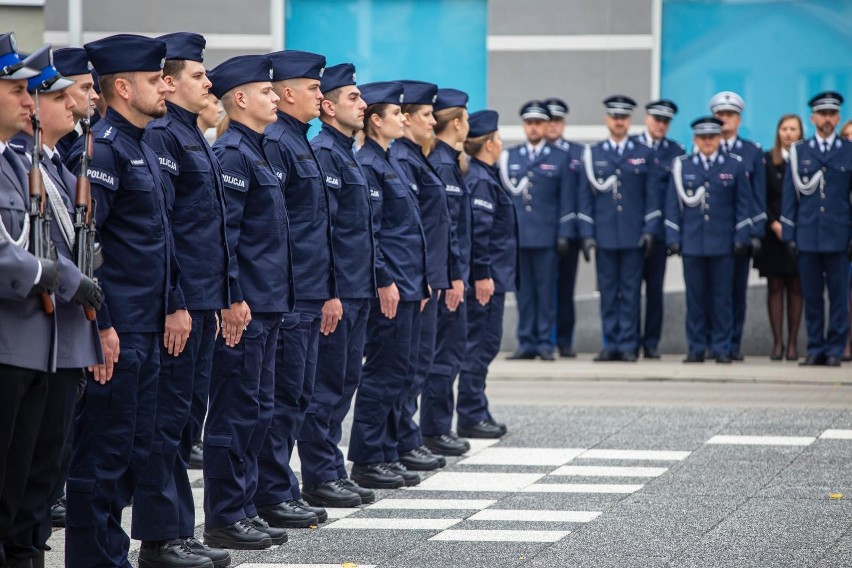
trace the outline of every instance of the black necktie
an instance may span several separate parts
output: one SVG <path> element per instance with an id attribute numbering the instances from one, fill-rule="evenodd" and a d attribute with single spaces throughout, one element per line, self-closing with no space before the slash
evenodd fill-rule
<path id="1" fill-rule="evenodd" d="M 26 171 L 24 167 L 20 162 L 14 152 L 7 146 L 3 152 L 3 155 L 7 162 L 11 165 L 12 169 L 19 180 L 21 184 L 21 188 L 27 193 L 28 184 Z"/>
<path id="2" fill-rule="evenodd" d="M 724 153 L 728 153 L 728 145 L 727 141 L 722 141 L 722 148 Z"/>
<path id="3" fill-rule="evenodd" d="M 822 153 L 826 153 L 828 149 L 828 145 L 829 146 L 827 141 L 822 141 L 821 143 L 821 147 Z"/>

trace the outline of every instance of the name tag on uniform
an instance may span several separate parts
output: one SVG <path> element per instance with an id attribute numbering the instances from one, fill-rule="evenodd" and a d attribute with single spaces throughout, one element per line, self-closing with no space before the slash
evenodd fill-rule
<path id="1" fill-rule="evenodd" d="M 130 159 L 130 164 L 134 166 L 141 166 L 145 165 L 145 160 L 143 159 Z"/>
<path id="2" fill-rule="evenodd" d="M 628 159 L 628 163 L 632 165 L 636 165 L 645 164 L 646 160 L 643 158 L 631 158 L 633 159 Z"/>
<path id="3" fill-rule="evenodd" d="M 599 167 L 606 166 L 607 166 L 609 162 L 607 161 L 596 161 L 595 160 L 594 165 Z"/>
<path id="4" fill-rule="evenodd" d="M 553 164 L 540 164 L 540 169 L 544 171 L 554 171 L 558 169 L 558 166 Z"/>
<path id="5" fill-rule="evenodd" d="M 492 212 L 494 211 L 494 204 L 484 199 L 478 198 L 474 198 L 472 204 L 472 206 Z"/>
<path id="6" fill-rule="evenodd" d="M 326 175 L 325 181 L 327 185 L 336 189 L 340 189 L 341 184 L 340 183 L 340 178 L 329 175 Z"/>
<path id="7" fill-rule="evenodd" d="M 458 186 L 450 185 L 446 185 L 445 189 L 448 194 L 458 195 L 462 195 L 462 190 Z"/>
<path id="8" fill-rule="evenodd" d="M 518 170 L 521 168 L 520 164 L 510 164 L 509 167 L 510 170 Z"/>

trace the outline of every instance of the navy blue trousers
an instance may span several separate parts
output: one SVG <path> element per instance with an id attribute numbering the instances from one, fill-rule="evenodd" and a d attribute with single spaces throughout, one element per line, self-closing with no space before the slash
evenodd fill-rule
<path id="1" fill-rule="evenodd" d="M 206 526 L 213 528 L 228 526 L 239 520 L 256 516 L 256 508 L 253 500 L 257 487 L 258 470 L 257 459 L 273 417 L 275 356 L 282 316 L 278 313 L 253 313 L 251 321 L 238 344 L 232 348 L 226 346 L 221 336 L 216 342 L 210 388 L 209 412 L 204 431 L 204 506 Z"/>
<path id="2" fill-rule="evenodd" d="M 368 464 L 398 461 L 398 428 L 403 402 L 411 387 L 419 340 L 420 301 L 400 301 L 395 319 L 389 319 L 382 314 L 378 298 L 371 301 L 367 329 L 367 337 L 364 352 L 366 358 L 362 371 L 361 382 L 356 395 L 353 421 L 348 456 L 355 464 Z"/>
<path id="3" fill-rule="evenodd" d="M 663 290 L 667 260 L 667 246 L 663 240 L 655 240 L 652 253 L 649 257 L 644 259 L 642 277 L 645 284 L 645 304 L 644 329 L 639 325 L 639 345 L 647 351 L 657 350 L 661 337 L 664 309 L 664 297 Z"/>
<path id="4" fill-rule="evenodd" d="M 289 464 L 300 428 L 312 397 L 317 364 L 317 353 L 323 301 L 297 301 L 295 307 L 298 317 L 286 316 L 279 334 L 275 368 L 275 406 L 272 424 L 268 432 L 259 456 L 259 473 L 256 503 L 259 507 L 269 507 L 282 502 L 301 498 L 298 480 Z"/>
<path id="5" fill-rule="evenodd" d="M 556 318 L 554 285 L 556 281 L 557 267 L 557 254 L 555 247 L 537 249 L 521 248 L 519 252 L 520 288 L 516 294 L 518 303 L 518 337 L 519 351 L 529 353 L 553 352 L 552 335 Z"/>
<path id="6" fill-rule="evenodd" d="M 193 442 L 198 432 L 197 425 L 193 426 L 192 413 L 198 409 L 197 397 L 203 398 L 205 410 L 215 344 L 216 317 L 214 310 L 192 310 L 190 314 L 192 321 L 192 329 L 183 352 L 177 358 L 162 348 L 160 375 L 157 394 L 157 408 L 151 454 L 143 476 L 134 494 L 131 536 L 136 540 L 155 541 L 192 536 L 195 528 L 195 507 L 186 467 Z"/>
<path id="7" fill-rule="evenodd" d="M 596 249 L 596 264 L 604 345 L 606 349 L 619 352 L 636 352 L 638 345 L 638 338 L 637 334 L 639 318 L 641 280 L 644 256 L 641 248 L 616 250 Z"/>
<path id="8" fill-rule="evenodd" d="M 733 324 L 731 342 L 731 353 L 739 353 L 741 349 L 742 338 L 747 309 L 748 280 L 750 271 L 750 265 L 751 259 L 749 255 L 744 255 L 740 256 L 735 256 L 733 278 Z"/>
<path id="9" fill-rule="evenodd" d="M 421 429 L 414 417 L 418 409 L 418 399 L 423 391 L 431 369 L 435 353 L 437 330 L 438 304 L 444 300 L 442 291 L 435 290 L 421 313 L 420 320 L 420 337 L 413 380 L 408 393 L 403 402 L 399 427 L 399 452 L 404 453 L 419 447 L 423 445 Z"/>
<path id="10" fill-rule="evenodd" d="M 299 433 L 297 446 L 300 458 L 303 486 L 310 486 L 347 477 L 344 457 L 338 446 L 342 437 L 342 423 L 350 409 L 354 393 L 360 384 L 367 323 L 370 311 L 370 301 L 366 299 L 343 300 L 343 317 L 334 333 L 319 336 L 317 364 L 313 395 Z"/>
<path id="11" fill-rule="evenodd" d="M 799 271 L 803 296 L 805 303 L 805 316 L 808 338 L 807 355 L 823 355 L 842 358 L 849 331 L 849 262 L 844 252 L 830 253 L 810 253 L 802 252 L 799 256 Z M 827 288 L 829 303 L 829 315 L 826 329 L 824 294 Z"/>
<path id="12" fill-rule="evenodd" d="M 689 353 L 703 355 L 709 347 L 715 355 L 730 354 L 733 328 L 733 310 L 732 293 L 735 256 L 729 255 L 703 257 L 683 255 L 683 265 L 687 304 L 686 319 L 686 332 Z M 708 346 L 708 336 L 712 340 Z"/>
<path id="13" fill-rule="evenodd" d="M 467 325 L 467 302 L 471 301 L 468 295 L 465 302 L 460 304 L 455 312 L 449 311 L 443 298 L 437 303 L 437 330 L 433 362 L 422 391 L 420 411 L 420 426 L 423 436 L 435 436 L 449 433 L 451 429 L 455 403 L 453 388 L 454 381 L 460 370 L 465 353 Z"/>
<path id="14" fill-rule="evenodd" d="M 581 248 L 579 240 L 571 240 L 568 254 L 559 256 L 558 263 L 557 292 L 556 337 L 556 344 L 561 348 L 571 348 L 573 344 L 575 324 L 575 293 L 579 255 Z"/>
<path id="15" fill-rule="evenodd" d="M 495 293 L 487 305 L 482 306 L 476 299 L 474 290 L 469 290 L 465 304 L 467 308 L 467 336 L 465 353 L 459 377 L 457 408 L 458 426 L 469 427 L 491 418 L 485 391 L 488 368 L 500 349 L 505 301 L 505 293 Z"/>
<path id="16" fill-rule="evenodd" d="M 65 555 L 67 568 L 90 568 L 96 566 L 130 566 L 127 556 L 130 540 L 121 526 L 121 516 L 141 478 L 151 452 L 157 399 L 157 389 L 160 367 L 160 352 L 163 336 L 159 333 L 121 333 L 120 338 L 120 355 L 111 380 L 102 386 L 90 377 L 76 416 L 74 449 L 66 488 L 67 502 Z"/>

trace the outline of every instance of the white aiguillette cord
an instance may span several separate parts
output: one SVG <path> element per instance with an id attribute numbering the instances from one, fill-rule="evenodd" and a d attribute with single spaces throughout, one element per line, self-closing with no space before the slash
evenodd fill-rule
<path id="1" fill-rule="evenodd" d="M 610 192 L 615 186 L 617 182 L 617 178 L 614 174 L 609 176 L 605 181 L 599 182 L 594 174 L 594 170 L 592 162 L 592 154 L 590 145 L 586 145 L 583 154 L 583 159 L 585 167 L 585 173 L 590 185 L 596 190 L 603 193 Z"/>
<path id="2" fill-rule="evenodd" d="M 675 159 L 675 160 L 672 166 L 672 176 L 677 192 L 682 203 L 690 207 L 695 207 L 703 202 L 704 195 L 706 191 L 703 185 L 696 190 L 694 196 L 688 196 L 683 186 L 682 173 L 682 169 L 683 159 Z"/>
<path id="3" fill-rule="evenodd" d="M 499 160 L 499 172 L 500 178 L 505 188 L 513 195 L 520 195 L 525 192 L 529 184 L 529 179 L 526 175 L 521 178 L 520 182 L 516 185 L 512 183 L 508 176 L 508 164 L 509 156 L 508 151 L 504 150 L 501 154 Z"/>
<path id="4" fill-rule="evenodd" d="M 811 178 L 809 182 L 804 183 L 801 178 L 798 171 L 797 144 L 791 144 L 789 151 L 789 161 L 793 183 L 797 191 L 803 195 L 810 196 L 816 191 L 816 187 L 823 179 L 824 174 L 822 170 L 818 170 Z"/>

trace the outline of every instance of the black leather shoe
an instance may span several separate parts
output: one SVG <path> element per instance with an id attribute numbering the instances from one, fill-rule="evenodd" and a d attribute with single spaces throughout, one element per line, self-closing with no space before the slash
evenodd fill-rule
<path id="1" fill-rule="evenodd" d="M 184 539 L 185 543 L 194 554 L 206 557 L 212 561 L 214 568 L 225 568 L 230 565 L 231 557 L 227 550 L 212 548 L 206 545 L 194 537 Z"/>
<path id="2" fill-rule="evenodd" d="M 469 451 L 471 446 L 468 440 L 459 437 L 456 433 L 451 431 L 447 435 L 458 443 L 462 444 L 465 448 L 466 451 Z M 505 425 L 502 425 L 502 426 L 502 428 L 505 434 Z M 501 427 L 499 424 L 498 427 Z"/>
<path id="3" fill-rule="evenodd" d="M 314 513 L 301 508 L 295 508 L 291 506 L 289 502 L 282 502 L 274 506 L 257 509 L 258 515 L 262 517 L 270 526 L 280 528 L 305 528 L 318 525 L 319 521 L 317 517 Z"/>
<path id="4" fill-rule="evenodd" d="M 469 444 L 463 443 L 460 439 L 451 437 L 448 433 L 435 436 L 423 436 L 423 440 L 425 445 L 429 450 L 437 452 L 444 455 L 453 456 L 461 456 L 469 450 Z"/>
<path id="5" fill-rule="evenodd" d="M 309 504 L 324 507 L 356 507 L 362 505 L 362 500 L 359 495 L 343 487 L 334 480 L 310 486 L 303 487 L 301 492 L 303 497 Z"/>
<path id="6" fill-rule="evenodd" d="M 399 461 L 407 468 L 413 471 L 432 471 L 440 468 L 440 462 L 431 453 L 427 454 L 423 452 L 419 451 L 419 447 L 414 449 L 400 454 Z"/>
<path id="7" fill-rule="evenodd" d="M 481 421 L 479 423 L 469 427 L 458 426 L 458 432 L 459 436 L 467 438 L 485 438 L 490 439 L 499 438 L 504 435 L 503 430 L 487 421 Z"/>
<path id="8" fill-rule="evenodd" d="M 619 354 L 616 352 L 608 350 L 602 350 L 599 354 L 594 357 L 593 361 L 598 362 L 610 362 L 619 360 Z"/>
<path id="9" fill-rule="evenodd" d="M 139 554 L 139 568 L 213 568 L 212 559 L 193 553 L 182 539 L 178 538 L 162 542 L 143 542 Z"/>
<path id="10" fill-rule="evenodd" d="M 825 364 L 825 356 L 822 354 L 814 355 L 808 354 L 804 360 L 799 363 L 800 366 L 820 366 Z"/>
<path id="11" fill-rule="evenodd" d="M 203 443 L 199 440 L 192 445 L 187 468 L 190 469 L 203 469 Z"/>
<path id="12" fill-rule="evenodd" d="M 624 362 L 637 362 L 638 358 L 635 352 L 631 351 L 625 351 L 620 353 L 619 359 Z"/>
<path id="13" fill-rule="evenodd" d="M 733 361 L 737 361 L 740 362 L 744 361 L 744 356 L 742 352 L 738 350 L 731 353 L 730 357 Z"/>
<path id="14" fill-rule="evenodd" d="M 303 510 L 315 514 L 319 523 L 322 524 L 328 520 L 328 514 L 324 507 L 320 506 L 311 506 L 302 499 L 291 500 L 286 503 L 295 510 Z"/>
<path id="15" fill-rule="evenodd" d="M 705 355 L 702 353 L 690 353 L 683 359 L 683 363 L 703 363 L 705 360 Z"/>
<path id="16" fill-rule="evenodd" d="M 55 528 L 65 528 L 66 510 L 66 499 L 64 494 L 51 506 L 51 526 Z"/>
<path id="17" fill-rule="evenodd" d="M 732 361 L 732 356 L 731 356 L 726 353 L 719 353 L 715 355 L 715 359 L 717 363 L 726 364 L 730 364 Z"/>
<path id="18" fill-rule="evenodd" d="M 414 486 L 419 484 L 421 480 L 420 475 L 413 471 L 409 471 L 401 462 L 391 462 L 386 465 L 389 470 L 403 478 L 406 486 Z"/>
<path id="19" fill-rule="evenodd" d="M 524 352 L 518 351 L 506 357 L 507 360 L 534 360 L 537 355 L 535 352 Z"/>
<path id="20" fill-rule="evenodd" d="M 375 493 L 370 489 L 360 486 L 350 479 L 345 478 L 335 481 L 339 486 L 358 495 L 361 499 L 361 503 L 366 505 L 375 502 Z"/>
<path id="21" fill-rule="evenodd" d="M 205 544 L 213 548 L 220 548 L 240 550 L 261 550 L 271 547 L 273 542 L 269 534 L 261 531 L 255 526 L 253 520 L 243 519 L 231 525 L 224 527 L 213 528 L 205 527 L 203 535 Z"/>
<path id="22" fill-rule="evenodd" d="M 643 356 L 644 359 L 660 359 L 661 355 L 658 348 L 645 348 Z"/>
<path id="23" fill-rule="evenodd" d="M 827 356 L 825 359 L 824 365 L 826 366 L 833 367 L 840 367 L 841 365 L 841 359 L 837 357 L 831 356 Z"/>
<path id="24" fill-rule="evenodd" d="M 493 417 L 490 417 L 486 419 L 486 423 L 487 422 L 493 426 L 500 429 L 504 436 L 507 432 L 507 427 L 505 423 L 500 422 L 496 421 Z"/>
<path id="25" fill-rule="evenodd" d="M 259 516 L 255 516 L 248 520 L 251 525 L 257 530 L 269 537 L 273 545 L 279 545 L 288 541 L 288 537 L 286 531 L 282 528 L 270 526 L 268 522 Z"/>
<path id="26" fill-rule="evenodd" d="M 379 463 L 373 464 L 354 464 L 351 473 L 351 479 L 362 487 L 377 489 L 393 489 L 400 488 L 405 486 L 405 482 L 402 477 L 386 468 L 384 464 Z"/>
<path id="27" fill-rule="evenodd" d="M 542 361 L 555 361 L 555 357 L 552 351 L 553 350 L 549 351 L 544 351 L 539 353 L 538 356 Z"/>
<path id="28" fill-rule="evenodd" d="M 440 468 L 446 467 L 447 463 L 446 458 L 443 454 L 433 452 L 428 448 L 424 444 L 418 448 L 414 449 L 417 451 L 427 456 L 427 457 L 431 457 L 437 460 Z"/>
<path id="29" fill-rule="evenodd" d="M 558 349 L 560 358 L 576 358 L 576 351 L 572 347 L 568 346 L 560 346 Z"/>

